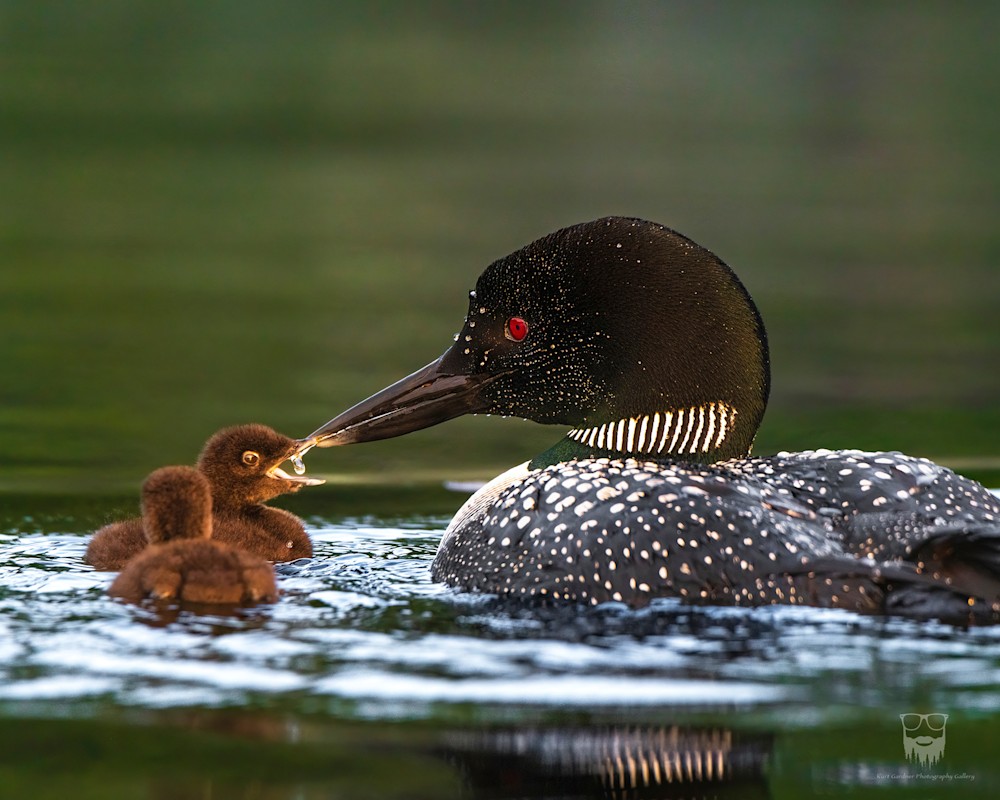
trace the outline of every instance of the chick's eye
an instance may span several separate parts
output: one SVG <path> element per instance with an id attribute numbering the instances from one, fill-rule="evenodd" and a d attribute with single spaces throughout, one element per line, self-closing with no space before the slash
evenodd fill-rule
<path id="1" fill-rule="evenodd" d="M 515 316 L 510 318 L 507 323 L 505 329 L 505 337 L 513 341 L 519 342 L 525 339 L 528 333 L 529 325 L 523 318 Z"/>
<path id="2" fill-rule="evenodd" d="M 253 451 L 245 451 L 242 455 L 242 460 L 244 464 L 251 466 L 255 466 L 260 462 L 260 457 L 258 453 Z"/>

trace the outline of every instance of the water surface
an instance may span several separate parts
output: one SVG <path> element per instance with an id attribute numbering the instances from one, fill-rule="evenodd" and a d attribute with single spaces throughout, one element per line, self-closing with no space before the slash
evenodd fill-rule
<path id="1" fill-rule="evenodd" d="M 1000 628 L 970 629 L 806 608 L 696 609 L 663 599 L 638 612 L 613 603 L 593 609 L 514 606 L 455 592 L 429 581 L 429 568 L 447 516 L 307 518 L 316 555 L 277 567 L 282 597 L 276 604 L 222 616 L 127 606 L 103 594 L 113 577 L 82 564 L 89 523 L 86 509 L 38 524 L 23 517 L 5 519 L 0 544 L 0 734 L 5 743 L 0 769 L 17 786 L 34 782 L 33 796 L 57 796 L 72 779 L 108 798 L 195 790 L 249 797 L 253 786 L 266 785 L 267 797 L 376 796 L 420 797 L 597 796 L 647 778 L 655 760 L 664 784 L 672 764 L 671 796 L 730 790 L 744 796 L 866 791 L 905 797 L 917 786 L 933 794 L 944 784 L 984 798 L 1000 789 L 1000 774 L 989 755 L 1000 723 Z M 906 711 L 948 713 L 946 752 L 933 769 L 906 759 L 898 714 Z M 31 746 L 65 751 L 66 759 L 20 760 Z M 433 489 L 425 493 L 428 507 L 462 496 Z M 719 780 L 719 771 L 730 784 L 690 784 L 691 777 Z M 150 759 L 150 748 L 172 766 Z"/>

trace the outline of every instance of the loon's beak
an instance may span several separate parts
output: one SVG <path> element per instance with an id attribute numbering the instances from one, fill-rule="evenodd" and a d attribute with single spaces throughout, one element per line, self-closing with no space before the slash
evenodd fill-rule
<path id="1" fill-rule="evenodd" d="M 386 439 L 436 425 L 464 414 L 486 411 L 480 390 L 497 375 L 481 375 L 457 374 L 442 367 L 447 354 L 410 375 L 371 396 L 333 419 L 299 442 L 299 455 L 303 454 L 314 446 L 326 447 Z"/>

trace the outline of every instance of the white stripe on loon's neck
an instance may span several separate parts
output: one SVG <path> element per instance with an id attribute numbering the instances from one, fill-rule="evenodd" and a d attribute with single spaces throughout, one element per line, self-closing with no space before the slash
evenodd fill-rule
<path id="1" fill-rule="evenodd" d="M 737 410 L 726 402 L 714 401 L 698 406 L 670 410 L 623 419 L 597 427 L 573 429 L 566 436 L 584 445 L 599 450 L 640 455 L 692 455 L 720 449 L 734 428 Z"/>

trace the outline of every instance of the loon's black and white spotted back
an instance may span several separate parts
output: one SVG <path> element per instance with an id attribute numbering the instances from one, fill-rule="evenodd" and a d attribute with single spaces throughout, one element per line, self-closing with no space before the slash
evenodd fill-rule
<path id="1" fill-rule="evenodd" d="M 1000 501 L 980 485 L 931 462 L 895 453 L 821 450 L 759 458 L 749 456 L 769 396 L 770 374 L 766 331 L 750 295 L 733 271 L 712 253 L 672 230 L 641 219 L 607 218 L 557 231 L 488 266 L 475 285 L 462 331 L 442 357 L 341 414 L 302 441 L 301 450 L 398 436 L 469 412 L 510 415 L 569 427 L 565 437 L 535 459 L 496 478 L 469 499 L 448 526 L 432 568 L 433 578 L 461 588 L 514 596 L 589 603 L 621 601 L 637 607 L 661 596 L 726 605 L 802 604 L 977 621 L 1000 620 Z"/>
<path id="2" fill-rule="evenodd" d="M 533 471 L 524 464 L 472 497 L 450 523 L 432 568 L 435 579 L 470 590 L 595 604 L 613 600 L 638 606 L 660 596 L 676 596 L 691 602 L 731 605 L 799 604 L 966 620 L 992 620 L 1000 583 L 995 566 L 1000 563 L 1000 501 L 979 485 L 929 461 L 900 454 L 821 450 L 700 465 L 602 458 L 563 462 Z M 978 566 L 956 548 L 984 533 L 973 551 L 987 562 Z"/>

